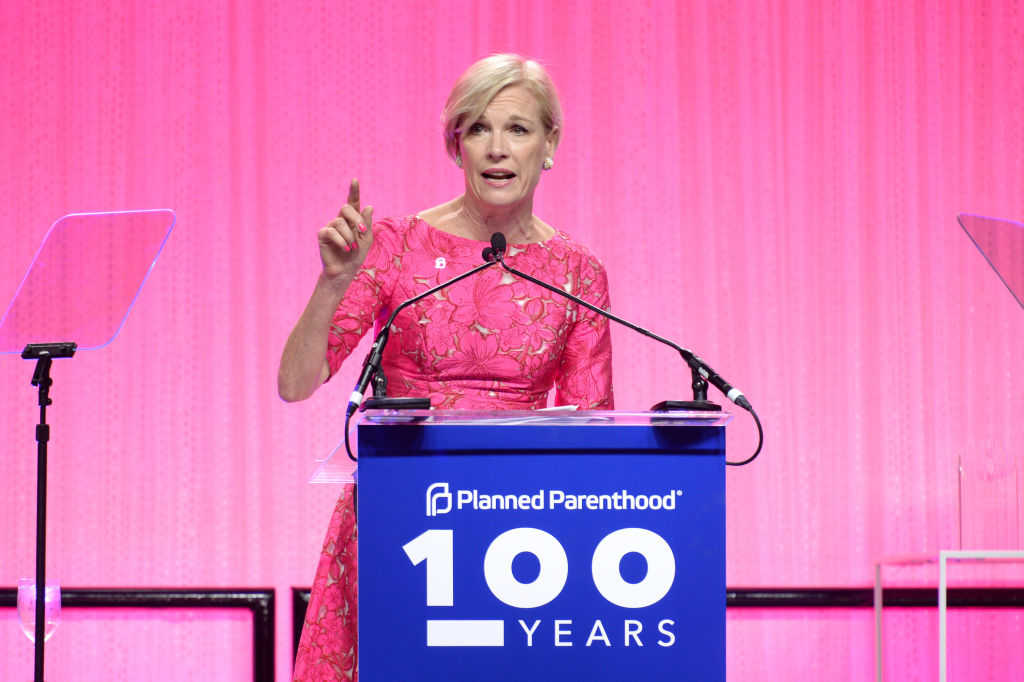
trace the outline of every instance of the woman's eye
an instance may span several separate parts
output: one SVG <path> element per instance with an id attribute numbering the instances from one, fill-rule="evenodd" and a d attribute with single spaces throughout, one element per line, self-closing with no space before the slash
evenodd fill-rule
<path id="1" fill-rule="evenodd" d="M 483 124 L 479 123 L 473 123 L 468 130 L 468 134 L 479 134 L 484 132 L 485 128 Z"/>
<path id="2" fill-rule="evenodd" d="M 524 127 L 517 124 L 512 126 L 512 132 L 519 134 L 525 134 L 529 131 Z"/>

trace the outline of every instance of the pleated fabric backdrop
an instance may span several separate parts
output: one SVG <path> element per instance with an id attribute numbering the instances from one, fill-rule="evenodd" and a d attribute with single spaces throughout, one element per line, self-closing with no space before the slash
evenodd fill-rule
<path id="1" fill-rule="evenodd" d="M 562 144 L 538 191 L 537 214 L 589 245 L 608 266 L 614 311 L 696 350 L 749 395 L 766 424 L 766 449 L 755 466 L 728 472 L 728 583 L 733 586 L 868 586 L 877 557 L 961 546 L 1023 547 L 1024 314 L 957 226 L 958 211 L 1024 219 L 1024 5 L 1020 2 L 559 2 L 76 2 L 15 0 L 0 7 L 0 155 L 0 306 L 8 302 L 51 221 L 68 212 L 167 206 L 177 211 L 178 225 L 123 331 L 111 347 L 54 364 L 49 523 L 50 571 L 67 586 L 252 586 L 278 589 L 277 668 L 280 680 L 291 670 L 289 587 L 309 584 L 337 487 L 306 484 L 314 466 L 341 438 L 343 405 L 354 366 L 308 402 L 287 406 L 276 397 L 276 367 L 283 342 L 312 288 L 318 267 L 314 233 L 339 209 L 353 175 L 379 216 L 410 214 L 459 194 L 462 176 L 444 155 L 438 117 L 449 88 L 467 64 L 491 52 L 514 51 L 542 59 L 559 85 L 566 118 Z M 68 615 L 47 649 L 54 679 L 243 679 L 251 668 L 247 621 L 234 616 L 117 614 Z M 871 614 L 864 610 L 737 611 L 729 619 L 729 680 L 865 679 L 873 672 Z M 28 362 L 0 356 L 0 586 L 33 572 L 36 399 Z M 952 679 L 1020 679 L 1024 671 L 1020 612 L 954 614 Z M 688 373 L 671 352 L 614 329 L 616 405 L 629 410 L 688 395 Z M 934 613 L 904 612 L 888 621 L 906 645 L 886 663 L 893 680 L 934 679 Z M 32 654 L 11 610 L 0 610 L 0 679 L 28 678 Z M 730 426 L 729 446 L 735 459 L 753 448 L 753 425 L 741 415 Z M 984 584 L 1022 576 L 970 573 L 963 578 Z M 935 576 L 909 572 L 898 579 L 923 585 Z M 171 641 L 174 653 L 161 660 L 157 643 Z"/>

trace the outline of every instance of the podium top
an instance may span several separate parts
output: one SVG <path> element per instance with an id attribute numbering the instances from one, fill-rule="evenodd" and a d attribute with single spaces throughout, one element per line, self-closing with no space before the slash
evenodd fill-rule
<path id="1" fill-rule="evenodd" d="M 469 410 L 366 410 L 359 423 L 360 428 L 400 427 L 409 428 L 479 427 L 492 429 L 498 427 L 590 427 L 630 427 L 641 429 L 656 427 L 660 430 L 665 428 L 724 427 L 732 418 L 731 413 L 700 411 L 652 412 L 607 411 L 513 410 L 478 411 Z M 341 483 L 352 482 L 352 463 L 346 458 L 343 439 L 326 458 L 316 462 L 317 467 L 309 483 Z"/>
<path id="2" fill-rule="evenodd" d="M 732 418 L 731 414 L 723 412 L 694 411 L 656 412 L 629 412 L 602 410 L 587 411 L 501 410 L 486 411 L 464 410 L 374 410 L 365 411 L 360 425 L 373 426 L 403 424 L 477 426 L 527 425 L 548 426 L 698 426 L 718 426 L 727 424 Z"/>

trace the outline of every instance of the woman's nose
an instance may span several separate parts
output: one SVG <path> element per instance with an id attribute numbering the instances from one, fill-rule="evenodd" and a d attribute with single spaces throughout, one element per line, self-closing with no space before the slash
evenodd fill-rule
<path id="1" fill-rule="evenodd" d="M 504 136 L 499 133 L 491 136 L 488 149 L 488 156 L 493 159 L 498 159 L 505 158 L 508 154 L 508 146 Z"/>

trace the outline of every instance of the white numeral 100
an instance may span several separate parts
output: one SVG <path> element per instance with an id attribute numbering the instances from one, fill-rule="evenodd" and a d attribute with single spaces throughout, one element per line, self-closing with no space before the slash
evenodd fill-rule
<path id="1" fill-rule="evenodd" d="M 549 603 L 560 594 L 568 578 L 568 559 L 562 544 L 551 534 L 537 528 L 516 528 L 501 533 L 489 545 L 484 558 L 484 572 L 486 583 L 494 596 L 507 605 L 518 608 L 536 608 Z M 667 594 L 675 578 L 675 559 L 669 544 L 659 535 L 643 528 L 624 528 L 608 534 L 597 544 L 592 557 L 591 568 L 594 584 L 604 598 L 615 605 L 628 608 L 644 608 L 657 602 Z M 454 606 L 453 529 L 430 529 L 403 545 L 403 549 L 414 566 L 426 560 L 426 606 Z M 620 573 L 620 561 L 627 553 L 639 553 L 647 562 L 646 576 L 637 583 L 627 582 Z M 512 570 L 513 560 L 521 553 L 532 553 L 538 560 L 540 568 L 537 578 L 527 583 L 519 582 Z"/>

